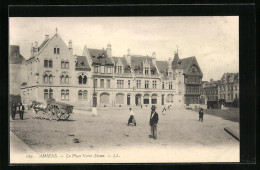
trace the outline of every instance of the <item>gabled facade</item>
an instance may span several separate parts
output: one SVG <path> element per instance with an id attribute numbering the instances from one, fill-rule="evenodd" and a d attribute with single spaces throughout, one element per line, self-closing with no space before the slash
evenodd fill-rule
<path id="1" fill-rule="evenodd" d="M 200 93 L 200 89 L 202 73 L 195 57 L 180 59 L 177 52 L 173 60 L 170 58 L 166 61 L 157 61 L 155 51 L 149 56 L 135 55 L 131 53 L 130 48 L 123 57 L 113 56 L 111 44 L 108 44 L 106 49 L 96 49 L 84 47 L 82 55 L 73 55 L 72 42 L 68 41 L 68 47 L 61 38 L 57 32 L 53 37 L 49 38 L 48 35 L 39 47 L 37 42 L 31 49 L 32 56 L 26 62 L 28 74 L 27 77 L 27 83 L 22 86 L 23 93 L 22 97 L 29 104 L 34 100 L 42 102 L 49 98 L 54 98 L 57 100 L 77 106 L 91 106 L 95 105 L 105 107 L 132 106 L 163 105 L 177 107 L 183 107 L 190 104 L 198 104 Z"/>

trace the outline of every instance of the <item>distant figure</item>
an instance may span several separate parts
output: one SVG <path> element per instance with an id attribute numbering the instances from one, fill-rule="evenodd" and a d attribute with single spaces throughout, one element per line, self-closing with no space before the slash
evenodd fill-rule
<path id="1" fill-rule="evenodd" d="M 12 119 L 14 120 L 15 119 L 16 111 L 16 104 L 14 102 L 11 107 L 11 111 Z"/>
<path id="2" fill-rule="evenodd" d="M 151 138 L 157 139 L 157 126 L 159 118 L 157 113 L 156 110 L 156 106 L 152 106 L 150 119 L 150 123 L 149 121 L 151 128 L 151 135 L 148 136 Z"/>
<path id="3" fill-rule="evenodd" d="M 130 108 L 129 107 L 130 113 L 130 117 L 128 121 L 128 127 L 132 122 L 136 127 L 136 121 L 134 117 L 134 113 L 132 109 Z"/>
<path id="4" fill-rule="evenodd" d="M 203 108 L 201 108 L 199 112 L 199 121 L 202 121 L 203 123 L 203 116 L 204 112 L 203 114 Z"/>
<path id="5" fill-rule="evenodd" d="M 25 109 L 23 105 L 22 104 L 21 102 L 19 106 L 19 111 L 20 119 L 23 120 L 24 111 Z"/>
<path id="6" fill-rule="evenodd" d="M 162 115 L 165 115 L 166 113 L 166 108 L 164 107 L 162 111 Z"/>
<path id="7" fill-rule="evenodd" d="M 92 116 L 96 117 L 97 115 L 97 111 L 96 107 L 92 107 Z"/>

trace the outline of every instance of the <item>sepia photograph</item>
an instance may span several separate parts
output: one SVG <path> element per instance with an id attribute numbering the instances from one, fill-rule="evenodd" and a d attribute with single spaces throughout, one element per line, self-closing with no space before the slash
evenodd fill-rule
<path id="1" fill-rule="evenodd" d="M 10 164 L 61 163 L 182 163 L 205 162 L 240 162 L 240 131 L 239 56 L 239 16 L 167 16 L 127 17 L 9 17 L 9 142 Z"/>

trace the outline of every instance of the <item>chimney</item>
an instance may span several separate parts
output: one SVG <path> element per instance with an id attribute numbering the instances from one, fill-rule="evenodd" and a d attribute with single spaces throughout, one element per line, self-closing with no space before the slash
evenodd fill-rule
<path id="1" fill-rule="evenodd" d="M 173 58 L 169 57 L 168 62 L 168 67 L 171 68 L 172 68 L 172 59 Z"/>
<path id="2" fill-rule="evenodd" d="M 131 60 L 130 49 L 128 47 L 126 58 L 129 65 L 131 66 Z"/>
<path id="3" fill-rule="evenodd" d="M 45 41 L 48 40 L 49 40 L 49 35 L 45 35 Z"/>
<path id="4" fill-rule="evenodd" d="M 107 49 L 106 47 L 108 57 L 112 57 L 112 53 L 111 44 L 109 42 L 107 45 Z"/>
<path id="5" fill-rule="evenodd" d="M 156 65 L 156 53 L 154 51 L 152 54 L 152 61 L 153 65 Z"/>
<path id="6" fill-rule="evenodd" d="M 33 47 L 37 50 L 35 51 L 38 52 L 38 42 L 35 42 L 35 46 Z"/>

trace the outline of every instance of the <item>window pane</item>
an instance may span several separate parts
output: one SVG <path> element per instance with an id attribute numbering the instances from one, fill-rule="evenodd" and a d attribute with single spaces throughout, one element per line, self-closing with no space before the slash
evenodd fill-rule
<path id="1" fill-rule="evenodd" d="M 100 79 L 100 87 L 103 88 L 104 88 L 104 79 Z"/>
<path id="2" fill-rule="evenodd" d="M 54 48 L 54 54 L 56 54 L 56 48 Z"/>
<path id="3" fill-rule="evenodd" d="M 44 60 L 44 67 L 48 67 L 48 60 Z"/>
<path id="4" fill-rule="evenodd" d="M 61 49 L 57 48 L 57 54 L 59 54 L 60 50 Z"/>
<path id="5" fill-rule="evenodd" d="M 107 80 L 107 88 L 110 88 L 110 80 Z"/>
<path id="6" fill-rule="evenodd" d="M 49 67 L 52 67 L 52 60 L 49 60 Z"/>
<path id="7" fill-rule="evenodd" d="M 69 62 L 66 62 L 66 68 L 69 68 Z"/>
<path id="8" fill-rule="evenodd" d="M 82 98 L 82 91 L 80 89 L 78 92 L 78 99 L 81 100 Z"/>
<path id="9" fill-rule="evenodd" d="M 88 94 L 86 90 L 85 90 L 83 95 L 83 99 L 87 99 L 87 94 Z"/>
<path id="10" fill-rule="evenodd" d="M 82 78 L 81 74 L 78 78 L 79 80 L 79 84 L 82 84 Z"/>
<path id="11" fill-rule="evenodd" d="M 87 82 L 87 77 L 85 75 L 83 78 L 83 84 L 86 84 Z"/>

